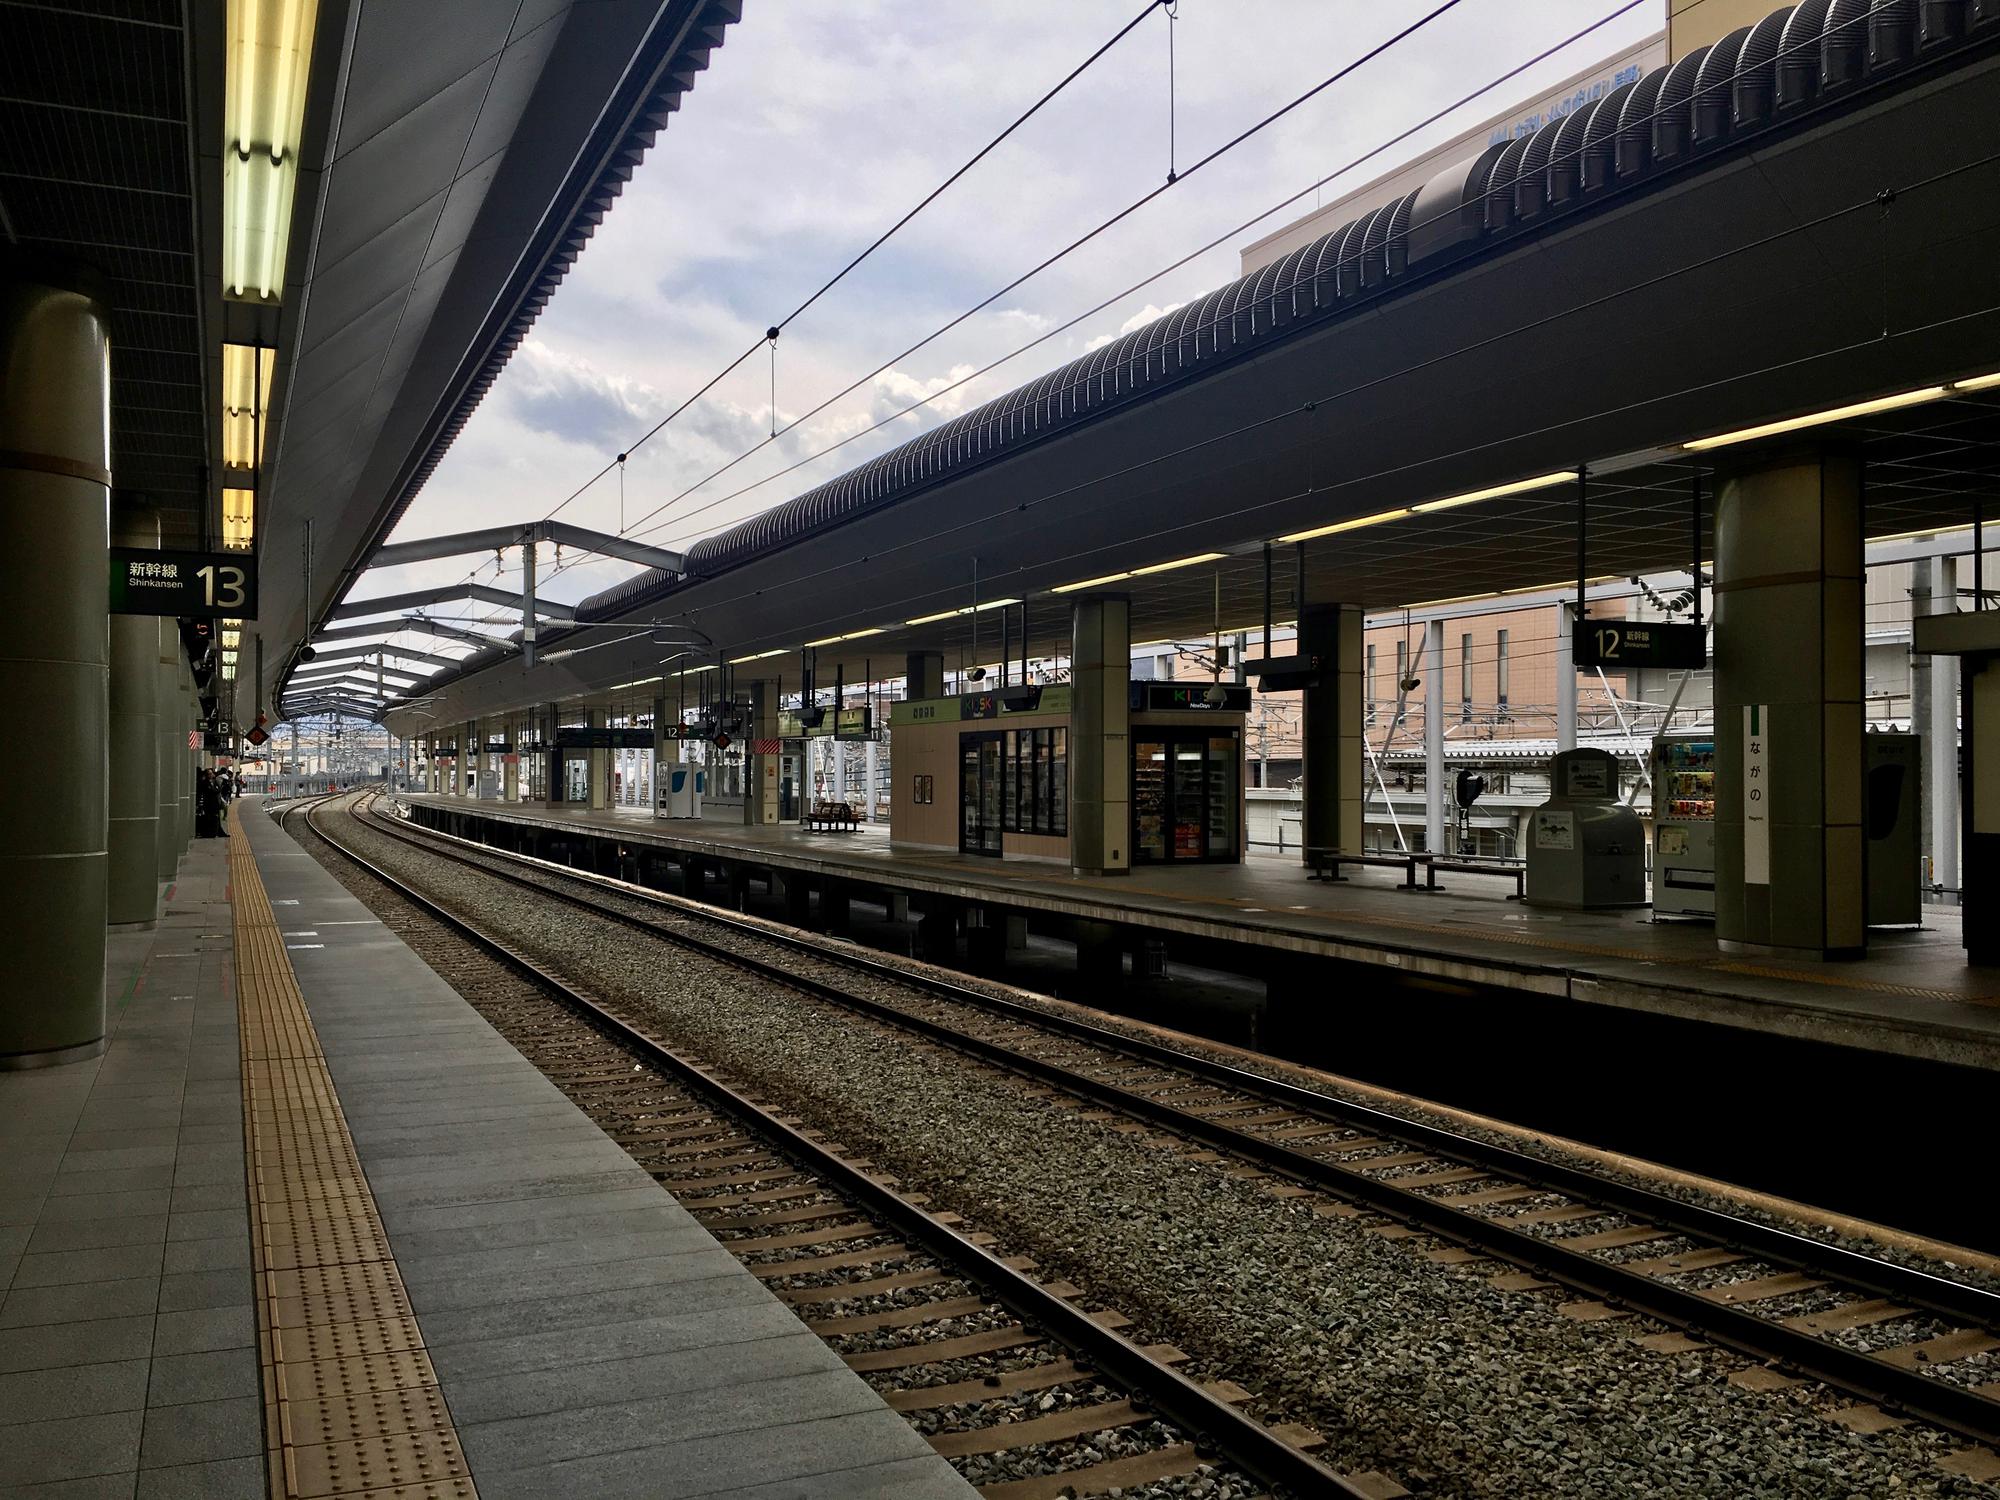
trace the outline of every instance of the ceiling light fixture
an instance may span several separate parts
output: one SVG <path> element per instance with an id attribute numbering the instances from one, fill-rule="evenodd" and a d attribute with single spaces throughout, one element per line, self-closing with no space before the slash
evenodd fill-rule
<path id="1" fill-rule="evenodd" d="M 877 627 L 844 633 L 806 642 L 805 647 L 815 648 L 878 635 L 885 633 L 883 628 Z"/>
<path id="2" fill-rule="evenodd" d="M 1952 388 L 1947 386 L 1932 386 L 1741 429 L 1687 442 L 1683 445 L 1686 450 L 1698 452 L 1938 400 L 1949 394 Z"/>
<path id="3" fill-rule="evenodd" d="M 1949 388 L 1953 391 L 1976 391 L 2000 386 L 2000 372 L 1985 375 L 1952 382 Z"/>
<path id="4" fill-rule="evenodd" d="M 225 469 L 242 471 L 246 475 L 261 465 L 265 446 L 262 416 L 267 412 L 275 364 L 276 348 L 229 343 L 223 344 L 223 453 Z"/>
<path id="5" fill-rule="evenodd" d="M 1227 555 L 1219 552 L 1208 552 L 1163 563 L 1149 565 L 1055 587 L 1052 592 L 1061 594 L 1099 587 L 1136 577 L 1150 575 L 1223 559 Z"/>
<path id="6" fill-rule="evenodd" d="M 223 153 L 223 284 L 228 297 L 255 301 L 276 300 L 282 288 L 317 8 L 316 0 L 228 0 Z"/>
<path id="7" fill-rule="evenodd" d="M 1398 509 L 1355 518 L 1281 536 L 1279 540 L 1286 543 L 1295 543 L 1387 523 L 1409 517 L 1533 491 L 1571 482 L 1577 478 L 1573 470 L 1548 473 L 1410 505 Z"/>
<path id="8" fill-rule="evenodd" d="M 903 622 L 907 628 L 946 621 L 956 617 L 1011 606 L 1022 602 L 1019 598 L 1009 597 L 982 602 L 976 606 L 967 606 L 910 619 Z"/>

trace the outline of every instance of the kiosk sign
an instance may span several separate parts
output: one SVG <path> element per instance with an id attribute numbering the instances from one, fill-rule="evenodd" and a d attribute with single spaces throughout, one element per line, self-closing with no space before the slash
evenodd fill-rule
<path id="1" fill-rule="evenodd" d="M 257 617 L 256 559 L 252 553 L 237 551 L 202 553 L 126 548 L 109 549 L 109 613 L 195 618 L 237 618 L 249 620 Z"/>

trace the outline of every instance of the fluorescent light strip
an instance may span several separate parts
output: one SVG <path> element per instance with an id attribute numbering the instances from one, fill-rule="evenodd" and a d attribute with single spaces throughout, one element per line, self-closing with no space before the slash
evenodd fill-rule
<path id="1" fill-rule="evenodd" d="M 1688 442 L 1682 446 L 1688 451 L 1706 451 L 1716 448 L 1938 400 L 1948 395 L 1953 387 L 1933 386 L 1857 403 L 1780 421 L 1758 425 Z"/>
<path id="2" fill-rule="evenodd" d="M 1209 552 L 1162 563 L 1154 564 L 1055 587 L 1052 592 L 1060 594 L 1098 587 L 1136 577 L 1155 574 L 1223 559 L 1227 555 L 1219 552 Z"/>
<path id="3" fill-rule="evenodd" d="M 224 247 L 222 274 L 227 295 L 250 300 L 275 300 L 282 289 L 318 0 L 230 0 L 227 6 L 223 161 Z"/>
<path id="4" fill-rule="evenodd" d="M 1281 536 L 1280 542 L 1295 543 L 1387 523 L 1408 517 L 1533 491 L 1575 481 L 1575 471 L 1558 471 L 1420 503 L 1397 509 L 1351 519 Z"/>
<path id="5" fill-rule="evenodd" d="M 878 635 L 885 633 L 884 628 L 875 627 L 827 637 L 804 643 L 810 649 Z"/>
<path id="6" fill-rule="evenodd" d="M 1010 597 L 983 602 L 976 606 L 967 606 L 906 620 L 905 626 L 917 626 L 945 621 L 956 617 L 1014 605 L 1022 601 L 1017 598 Z"/>
<path id="7" fill-rule="evenodd" d="M 742 664 L 790 654 L 790 648 L 776 648 L 763 652 L 750 654 L 731 659 L 731 664 Z"/>
<path id="8" fill-rule="evenodd" d="M 2000 385 L 2000 371 L 1951 383 L 1949 389 L 1953 391 L 1973 391 L 1993 388 Z"/>

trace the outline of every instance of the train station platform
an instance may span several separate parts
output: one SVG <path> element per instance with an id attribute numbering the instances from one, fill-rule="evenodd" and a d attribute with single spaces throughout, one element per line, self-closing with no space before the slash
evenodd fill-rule
<path id="1" fill-rule="evenodd" d="M 599 811 L 423 794 L 398 794 L 428 822 L 447 814 L 499 826 L 502 840 L 590 838 L 717 866 L 788 872 L 862 893 L 975 906 L 1046 921 L 1101 924 L 1132 934 L 1188 943 L 1247 974 L 1268 972 L 1272 960 L 1297 955 L 1375 966 L 1386 973 L 1541 997 L 1953 1065 L 2000 1071 L 2000 971 L 1967 966 L 1955 908 L 1926 907 L 1921 930 L 1876 930 L 1865 959 L 1814 965 L 1720 952 L 1708 923 L 1652 920 L 1650 911 L 1556 911 L 1511 901 L 1512 881 L 1477 875 L 1442 875 L 1438 892 L 1401 889 L 1397 871 L 1364 867 L 1338 883 L 1312 879 L 1292 856 L 1254 855 L 1243 863 L 1142 868 L 1122 877 L 1085 877 L 1053 864 L 890 848 L 885 824 L 866 825 L 856 833 L 805 833 L 795 825 L 747 826 L 710 819 L 667 822 L 635 808 Z M 1323 1004 L 1365 1003 L 1349 992 Z"/>
<path id="2" fill-rule="evenodd" d="M 395 935 L 246 798 L 229 840 L 198 840 L 156 931 L 113 937 L 113 1033 L 101 1058 L 0 1079 L 0 1496 L 179 1497 L 370 1495 L 594 1496 L 965 1495 L 969 1488 L 899 1416 Z"/>

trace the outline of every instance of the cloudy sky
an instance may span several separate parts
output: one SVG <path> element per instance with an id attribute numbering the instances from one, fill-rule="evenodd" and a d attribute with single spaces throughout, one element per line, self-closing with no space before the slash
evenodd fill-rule
<path id="1" fill-rule="evenodd" d="M 1315 182 L 1618 7 L 1624 0 L 1463 0 L 1409 38 L 932 343 L 898 355 L 1165 180 L 1169 168 L 1168 21 L 1161 9 L 783 333 L 777 351 L 774 425 L 771 364 L 762 351 L 630 456 L 623 479 L 602 479 L 561 511 L 568 521 L 678 548 L 819 483 L 1238 274 L 1240 247 L 1314 209 Z M 1140 0 L 753 0 L 521 349 L 394 534 L 405 539 L 541 517 L 751 344 L 1131 18 Z M 1433 9 L 1441 0 L 1180 0 L 1175 30 L 1175 158 L 1180 171 Z M 1326 202 L 1660 29 L 1665 0 L 1646 0 L 1588 37 L 1317 192 Z M 544 589 L 571 602 L 636 570 L 601 560 L 565 569 Z M 383 572 L 358 591 L 373 594 L 464 577 L 464 560 Z M 1222 243 L 965 384 L 956 383 L 1220 237 Z M 487 561 L 481 579 L 518 583 L 517 556 L 502 575 Z M 871 433 L 874 425 L 935 393 L 932 403 Z"/>

